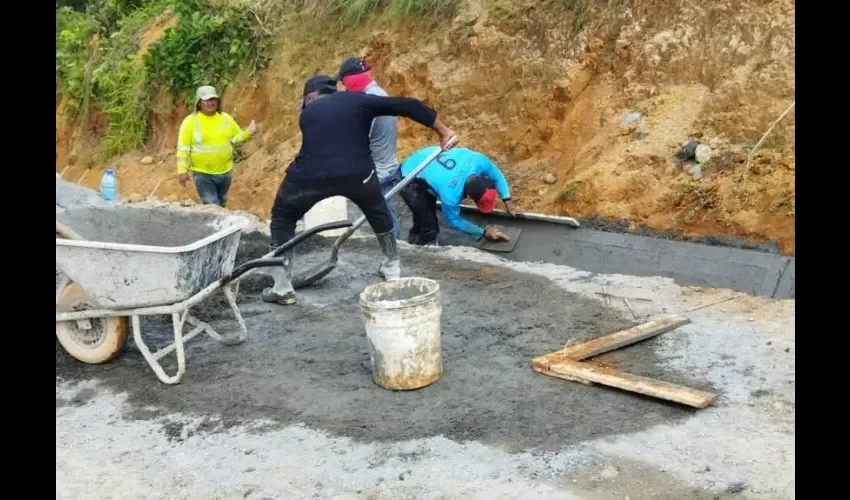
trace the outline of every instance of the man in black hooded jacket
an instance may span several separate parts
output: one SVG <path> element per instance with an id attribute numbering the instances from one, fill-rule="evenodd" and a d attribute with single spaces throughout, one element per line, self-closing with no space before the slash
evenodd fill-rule
<path id="1" fill-rule="evenodd" d="M 327 75 L 318 75 L 309 79 L 304 86 L 299 123 L 302 134 L 302 148 L 287 169 L 285 177 L 278 189 L 271 212 L 271 251 L 294 237 L 296 222 L 319 201 L 336 196 L 343 196 L 355 203 L 365 215 L 377 238 L 385 258 L 380 267 L 380 273 L 386 281 L 400 277 L 400 262 L 391 214 L 381 192 L 370 148 L 370 130 L 373 119 L 380 116 L 401 116 L 406 117 L 434 130 L 440 137 L 441 146 L 449 148 L 453 132 L 442 123 L 436 111 L 415 98 L 378 96 L 352 92 L 337 92 L 337 81 Z M 289 306 L 297 301 L 291 281 L 292 249 L 284 253 L 284 266 L 268 269 L 276 284 L 263 292 L 263 300 Z"/>

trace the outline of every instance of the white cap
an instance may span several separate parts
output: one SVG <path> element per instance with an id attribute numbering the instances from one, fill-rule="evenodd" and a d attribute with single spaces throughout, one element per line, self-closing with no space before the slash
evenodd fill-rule
<path id="1" fill-rule="evenodd" d="M 195 103 L 196 107 L 200 100 L 206 100 L 215 98 L 219 98 L 219 97 L 215 88 L 211 86 L 202 86 L 197 89 L 195 99 Z"/>

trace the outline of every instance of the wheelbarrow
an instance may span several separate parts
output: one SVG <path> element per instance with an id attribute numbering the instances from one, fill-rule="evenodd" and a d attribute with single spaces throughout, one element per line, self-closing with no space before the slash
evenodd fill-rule
<path id="1" fill-rule="evenodd" d="M 239 279 L 252 269 L 282 265 L 283 257 L 262 258 L 248 261 L 235 268 L 236 255 L 242 231 L 248 224 L 247 218 L 191 211 L 116 206 L 78 208 L 57 212 L 56 262 L 58 275 L 56 299 L 56 335 L 64 350 L 77 360 L 91 364 L 106 363 L 115 358 L 125 345 L 131 327 L 135 344 L 160 381 L 167 384 L 179 384 L 186 370 L 185 344 L 203 332 L 223 345 L 239 345 L 247 339 L 248 331 L 236 301 Z M 224 337 L 211 326 L 190 314 L 190 309 L 220 290 L 224 294 L 239 328 L 239 334 Z M 151 352 L 141 333 L 140 316 L 171 315 L 174 341 L 155 352 Z M 351 221 L 340 221 L 314 227 L 297 235 L 280 248 L 285 250 L 322 231 L 350 227 Z M 172 352 L 176 352 L 177 372 L 168 376 L 159 361 Z M 186 323 L 193 328 L 184 334 Z"/>

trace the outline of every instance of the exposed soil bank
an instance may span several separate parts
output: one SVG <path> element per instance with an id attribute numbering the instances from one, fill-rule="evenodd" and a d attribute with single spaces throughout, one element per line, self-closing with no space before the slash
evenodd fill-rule
<path id="1" fill-rule="evenodd" d="M 374 385 L 369 370 L 368 353 L 357 298 L 364 287 L 377 281 L 377 241 L 352 239 L 340 254 L 341 265 L 315 288 L 302 291 L 295 307 L 270 306 L 258 301 L 265 277 L 251 277 L 240 291 L 240 304 L 250 331 L 249 341 L 238 347 L 223 347 L 206 338 L 194 341 L 187 352 L 188 368 L 182 384 L 168 387 L 157 380 L 132 344 L 124 355 L 106 366 L 87 366 L 73 360 L 56 344 L 56 377 L 67 380 L 94 379 L 130 397 L 129 417 L 147 419 L 177 412 L 202 415 L 232 423 L 263 417 L 285 425 L 301 422 L 330 433 L 366 441 L 397 441 L 442 435 L 458 441 L 475 440 L 516 451 L 532 448 L 555 448 L 606 435 L 632 432 L 690 417 L 692 410 L 621 392 L 567 383 L 534 373 L 529 366 L 531 357 L 560 348 L 570 338 L 578 342 L 631 326 L 601 304 L 567 292 L 541 277 L 426 255 L 404 255 L 405 275 L 421 275 L 440 281 L 443 297 L 444 376 L 436 384 L 414 392 L 389 392 Z M 657 366 L 650 341 L 605 359 L 630 372 L 707 389 L 705 382 Z M 155 345 L 170 342 L 171 324 L 164 318 L 145 321 L 143 334 Z M 268 239 L 257 234 L 244 236 L 238 262 L 266 253 Z M 198 311 L 224 333 L 235 331 L 235 325 L 216 304 Z M 296 257 L 298 268 L 328 257 L 326 250 Z M 181 428 L 163 430 L 180 437 Z"/>

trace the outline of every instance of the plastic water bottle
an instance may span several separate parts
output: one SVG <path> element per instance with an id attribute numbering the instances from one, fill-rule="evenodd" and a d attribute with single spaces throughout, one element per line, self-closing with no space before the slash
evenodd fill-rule
<path id="1" fill-rule="evenodd" d="M 108 201 L 112 201 L 117 200 L 118 186 L 118 181 L 115 175 L 115 169 L 107 169 L 101 180 L 100 187 L 100 191 L 102 199 Z"/>

